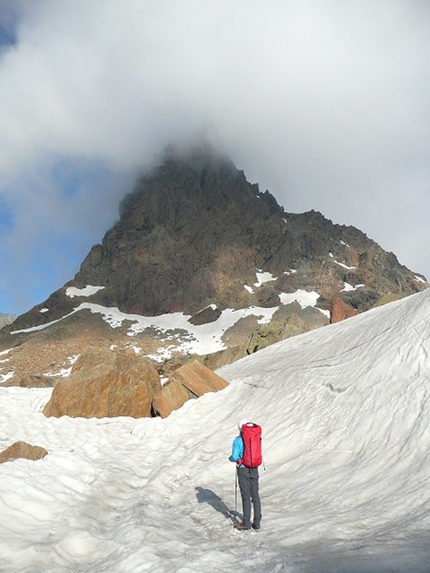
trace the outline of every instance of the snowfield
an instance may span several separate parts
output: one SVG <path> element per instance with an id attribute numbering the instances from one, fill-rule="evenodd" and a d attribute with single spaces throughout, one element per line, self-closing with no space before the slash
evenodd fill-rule
<path id="1" fill-rule="evenodd" d="M 29 333 L 43 330 L 80 311 L 87 310 L 94 314 L 99 314 L 106 323 L 112 328 L 120 328 L 124 322 L 129 323 L 128 334 L 131 338 L 147 329 L 155 329 L 159 335 L 162 343 L 174 341 L 174 344 L 160 346 L 155 353 L 148 356 L 153 360 L 161 362 L 172 357 L 174 353 L 206 355 L 220 351 L 227 348 L 223 340 L 223 335 L 242 319 L 251 316 L 258 317 L 258 324 L 269 323 L 279 306 L 269 308 L 253 306 L 240 309 L 224 309 L 218 319 L 210 323 L 194 325 L 189 322 L 191 315 L 186 315 L 181 312 L 171 313 L 151 317 L 121 312 L 117 307 L 107 307 L 89 302 L 83 302 L 62 318 L 37 326 L 14 331 L 10 334 Z M 281 293 L 279 297 L 282 305 L 298 302 L 302 308 L 312 306 L 330 319 L 330 311 L 319 309 L 316 304 L 320 294 L 314 292 L 308 292 L 300 289 L 293 293 Z M 106 287 L 89 285 L 81 289 L 70 287 L 66 290 L 66 294 L 72 298 L 76 296 L 88 297 Z M 270 273 L 257 273 L 258 282 L 255 286 L 260 286 L 266 282 L 275 280 Z M 6 380 L 0 371 L 0 384 Z M 9 378 L 14 375 L 11 371 Z"/>
<path id="2" fill-rule="evenodd" d="M 430 562 L 430 290 L 426 291 L 347 320 L 279 343 L 218 371 L 231 383 L 224 391 L 190 402 L 166 419 L 97 419 L 46 418 L 40 413 L 52 390 L 43 389 L 1 388 L 0 446 L 2 450 L 19 439 L 46 448 L 50 454 L 40 461 L 17 460 L 0 465 L 0 572 L 5 573 L 135 573 L 147 572 L 204 573 L 233 571 L 285 573 L 429 573 Z M 262 530 L 238 533 L 231 525 L 235 506 L 234 467 L 228 460 L 238 420 L 246 418 L 262 424 L 266 470 L 261 469 Z"/>

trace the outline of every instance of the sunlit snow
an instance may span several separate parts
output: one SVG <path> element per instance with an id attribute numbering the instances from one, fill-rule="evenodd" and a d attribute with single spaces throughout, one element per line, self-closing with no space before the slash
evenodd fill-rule
<path id="1" fill-rule="evenodd" d="M 347 266 L 347 265 L 336 260 L 334 260 L 335 263 L 345 269 L 350 270 L 356 269 L 356 267 L 354 266 Z"/>
<path id="2" fill-rule="evenodd" d="M 4 384 L 7 381 L 13 378 L 14 374 L 14 371 L 10 371 L 5 374 L 0 375 L 0 384 Z"/>
<path id="3" fill-rule="evenodd" d="M 286 305 L 294 302 L 298 302 L 303 309 L 309 306 L 315 306 L 317 301 L 320 295 L 314 291 L 310 292 L 300 289 L 293 293 L 281 293 L 279 296 L 281 303 Z"/>
<path id="4" fill-rule="evenodd" d="M 68 287 L 66 290 L 66 295 L 70 297 L 70 298 L 74 298 L 75 296 L 84 297 L 88 297 L 92 295 L 105 288 L 104 286 L 94 286 L 88 285 L 81 289 L 74 287 Z"/>
<path id="5" fill-rule="evenodd" d="M 190 402 L 166 419 L 99 419 L 45 418 L 40 412 L 50 395 L 51 389 L 1 388 L 0 446 L 3 450 L 18 439 L 47 448 L 49 455 L 40 461 L 16 460 L 0 465 L 0 570 L 4 573 L 140 573 L 145 571 L 191 573 L 227 571 L 301 573 L 427 573 L 429 560 L 430 496 L 430 289 L 339 323 L 278 343 L 218 371 L 231 383 L 224 391 Z M 228 460 L 238 420 L 246 417 L 263 425 L 266 471 L 261 470 L 260 486 L 263 510 L 262 529 L 258 532 L 235 532 L 232 526 L 235 498 L 233 465 Z"/>
<path id="6" fill-rule="evenodd" d="M 249 316 L 255 316 L 259 318 L 258 323 L 263 324 L 269 322 L 278 307 L 265 308 L 252 306 L 244 309 L 225 309 L 217 320 L 207 324 L 194 325 L 189 322 L 190 316 L 179 312 L 150 317 L 125 313 L 114 307 L 108 308 L 101 305 L 89 303 L 82 303 L 76 308 L 63 318 L 38 326 L 11 332 L 12 334 L 27 333 L 42 330 L 82 310 L 88 310 L 92 313 L 101 315 L 104 320 L 113 328 L 118 328 L 126 322 L 130 338 L 150 328 L 155 329 L 162 336 L 166 336 L 160 339 L 164 342 L 171 340 L 177 340 L 181 343 L 161 348 L 151 357 L 157 360 L 167 359 L 171 357 L 173 351 L 203 355 L 213 353 L 226 348 L 222 338 L 225 332 L 242 318 Z"/>
<path id="7" fill-rule="evenodd" d="M 343 292 L 354 291 L 365 286 L 364 284 L 358 284 L 354 286 L 346 282 L 344 282 L 344 288 L 340 291 Z"/>

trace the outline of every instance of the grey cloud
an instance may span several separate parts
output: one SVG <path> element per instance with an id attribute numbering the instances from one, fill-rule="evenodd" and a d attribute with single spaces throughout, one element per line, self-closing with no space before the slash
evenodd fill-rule
<path id="1" fill-rule="evenodd" d="M 51 177 L 49 169 L 61 156 L 101 165 L 112 173 L 133 174 L 150 163 L 168 142 L 206 136 L 227 152 L 251 180 L 270 190 L 287 211 L 317 209 L 336 222 L 356 225 L 388 250 L 395 251 L 403 263 L 430 276 L 430 264 L 426 253 L 429 237 L 423 214 L 428 206 L 429 163 L 428 159 L 430 82 L 427 59 L 430 52 L 429 4 L 418 0 L 357 0 L 346 3 L 332 0 L 235 1 L 202 2 L 195 0 L 152 2 L 137 0 L 95 2 L 80 0 L 20 1 L 21 19 L 16 29 L 18 45 L 0 57 L 0 176 L 15 183 L 0 186 L 0 193 L 16 207 L 17 219 L 35 226 L 32 203 L 25 198 L 28 191 L 18 185 L 23 171 L 39 175 L 51 189 L 49 198 L 36 188 L 33 193 L 45 201 L 47 229 L 55 227 L 55 204 L 68 205 L 70 227 L 91 227 L 104 186 L 93 182 L 72 201 L 64 199 L 60 183 Z M 110 192 L 105 220 L 114 219 L 124 188 L 120 185 Z"/>

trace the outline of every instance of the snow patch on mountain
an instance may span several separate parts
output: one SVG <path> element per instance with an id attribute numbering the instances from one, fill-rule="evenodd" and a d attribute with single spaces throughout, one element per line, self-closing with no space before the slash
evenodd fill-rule
<path id="1" fill-rule="evenodd" d="M 189 353 L 201 355 L 209 354 L 227 349 L 222 339 L 224 333 L 241 319 L 251 316 L 259 317 L 258 324 L 269 323 L 279 306 L 267 308 L 253 306 L 242 309 L 224 309 L 218 319 L 210 323 L 199 325 L 194 325 L 189 322 L 190 316 L 179 312 L 150 317 L 121 312 L 118 308 L 114 307 L 109 308 L 95 303 L 83 302 L 76 307 L 72 312 L 59 319 L 38 326 L 12 331 L 12 334 L 28 333 L 40 331 L 58 323 L 76 313 L 83 310 L 88 310 L 94 314 L 99 314 L 111 328 L 119 328 L 127 324 L 128 335 L 132 337 L 143 332 L 147 329 L 155 329 L 164 344 L 150 357 L 158 361 L 170 359 L 174 353 L 179 352 L 185 354 Z M 281 304 L 289 304 L 296 301 L 304 308 L 311 306 L 316 308 L 329 318 L 329 311 L 318 309 L 316 303 L 319 296 L 316 292 L 308 292 L 300 289 L 293 293 L 281 293 L 279 296 Z M 88 286 L 82 289 L 76 289 L 70 286 L 67 290 L 69 296 L 90 296 L 104 287 Z M 260 286 L 265 282 L 276 280 L 270 273 L 257 273 Z M 66 376 L 69 369 L 64 369 L 57 375 Z M 216 305 L 212 304 L 205 308 L 216 309 Z M 166 345 L 169 341 L 173 341 L 171 345 Z M 296 272 L 293 270 L 285 272 Z M 249 290 L 254 291 L 245 285 Z"/>
<path id="2" fill-rule="evenodd" d="M 68 287 L 66 290 L 66 295 L 73 299 L 75 296 L 82 297 L 89 297 L 92 295 L 105 288 L 104 286 L 93 286 L 89 285 L 80 289 L 75 287 Z"/>
<path id="3" fill-rule="evenodd" d="M 112 328 L 120 328 L 125 322 L 129 323 L 127 334 L 132 337 L 150 328 L 156 330 L 159 335 L 167 335 L 160 340 L 165 343 L 170 340 L 180 342 L 167 347 L 161 347 L 151 357 L 158 360 L 171 358 L 173 352 L 190 353 L 201 355 L 213 353 L 226 348 L 222 340 L 224 333 L 241 319 L 250 316 L 257 316 L 259 324 L 269 323 L 278 307 L 265 308 L 252 306 L 248 308 L 236 310 L 232 309 L 225 309 L 217 320 L 207 324 L 194 325 L 189 322 L 191 316 L 180 313 L 169 313 L 153 317 L 145 317 L 140 315 L 124 313 L 114 307 L 108 308 L 101 305 L 90 303 L 82 303 L 76 308 L 63 318 L 38 326 L 11 332 L 13 334 L 28 333 L 42 330 L 61 321 L 79 311 L 88 310 L 94 314 L 100 314 L 107 324 Z"/>
<path id="4" fill-rule="evenodd" d="M 0 384 L 3 384 L 10 379 L 12 379 L 14 375 L 14 371 L 9 371 L 8 373 L 0 375 Z"/>
<path id="5" fill-rule="evenodd" d="M 358 289 L 359 288 L 365 287 L 365 285 L 363 284 L 358 284 L 354 286 L 353 286 L 346 282 L 344 282 L 344 288 L 340 291 L 343 292 L 354 291 Z"/>
<path id="6" fill-rule="evenodd" d="M 345 269 L 349 270 L 353 270 L 357 268 L 354 266 L 347 266 L 347 265 L 336 260 L 333 261 L 333 262 Z"/>
<path id="7" fill-rule="evenodd" d="M 256 275 L 257 277 L 257 282 L 253 284 L 257 288 L 261 287 L 265 283 L 277 280 L 277 277 L 273 277 L 272 273 L 268 272 L 264 272 L 261 270 L 257 269 Z"/>
<path id="8" fill-rule="evenodd" d="M 280 293 L 279 296 L 281 303 L 285 305 L 290 304 L 294 302 L 298 302 L 302 309 L 310 306 L 315 307 L 319 297 L 318 293 L 314 291 L 310 291 L 310 292 L 300 289 L 293 293 Z"/>

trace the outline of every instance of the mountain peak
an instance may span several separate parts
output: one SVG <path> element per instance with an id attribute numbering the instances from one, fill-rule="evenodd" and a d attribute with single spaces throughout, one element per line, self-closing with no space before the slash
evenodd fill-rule
<path id="1" fill-rule="evenodd" d="M 358 229 L 335 224 L 316 211 L 299 214 L 286 213 L 268 191 L 261 193 L 258 186 L 250 183 L 229 158 L 207 145 L 167 149 L 158 166 L 137 181 L 134 189 L 121 203 L 119 220 L 106 234 L 101 244 L 94 245 L 75 277 L 46 301 L 15 321 L 14 330 L 43 326 L 67 317 L 83 304 L 86 310 L 118 309 L 126 316 L 153 317 L 177 312 L 193 325 L 222 321 L 225 313 L 254 308 L 253 314 L 224 336 L 223 341 L 228 347 L 246 344 L 249 353 L 273 340 L 255 318 L 260 315 L 262 322 L 271 321 L 270 332 L 276 330 L 274 338 L 279 339 L 327 324 L 334 302 L 341 300 L 354 310 L 346 314 L 368 310 L 381 301 L 392 300 L 427 288 L 425 281 L 400 264 L 394 255 L 385 251 Z M 258 329 L 257 339 L 245 342 Z M 265 318 L 269 308 L 271 319 Z"/>
<path id="2" fill-rule="evenodd" d="M 127 211 L 136 209 L 140 204 L 145 203 L 145 196 L 152 197 L 157 201 L 175 203 L 177 207 L 182 204 L 192 201 L 213 207 L 218 201 L 223 203 L 249 195 L 248 199 L 259 195 L 258 185 L 252 185 L 247 182 L 243 171 L 239 171 L 229 158 L 216 150 L 208 144 L 202 144 L 197 146 L 183 148 L 172 146 L 166 148 L 158 166 L 140 178 L 137 182 L 134 190 L 124 198 L 120 205 L 120 217 L 127 216 Z M 151 211 L 156 206 L 152 202 Z M 276 201 L 272 196 L 272 202 Z"/>

